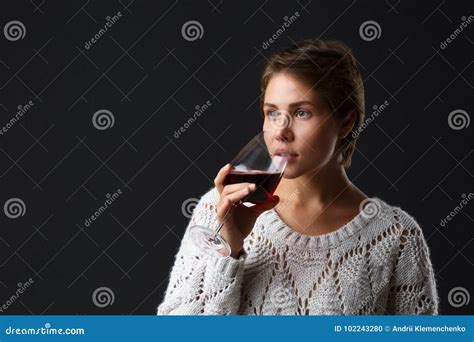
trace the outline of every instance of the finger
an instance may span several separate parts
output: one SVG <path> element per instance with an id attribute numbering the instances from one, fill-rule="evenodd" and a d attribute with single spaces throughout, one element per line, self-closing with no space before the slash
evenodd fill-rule
<path id="1" fill-rule="evenodd" d="M 225 185 L 224 182 L 226 176 L 231 170 L 231 164 L 226 164 L 225 166 L 220 169 L 214 180 L 214 182 L 215 186 L 219 193 L 219 195 L 222 191 Z"/>
<path id="2" fill-rule="evenodd" d="M 227 212 L 231 209 L 232 205 L 232 202 L 227 198 L 223 198 L 219 203 L 219 204 L 217 208 L 217 218 L 219 222 L 223 222 L 222 221 Z"/>
<path id="3" fill-rule="evenodd" d="M 225 198 L 229 199 L 233 204 L 238 202 L 246 198 L 251 192 L 255 191 L 255 185 L 251 184 L 249 185 L 244 187 L 236 191 L 226 195 Z"/>
<path id="4" fill-rule="evenodd" d="M 236 183 L 234 184 L 225 185 L 222 192 L 221 191 L 221 196 L 226 196 L 230 194 L 246 188 L 249 187 L 251 190 L 256 188 L 254 183 Z"/>
<path id="5" fill-rule="evenodd" d="M 245 198 L 252 192 L 255 191 L 255 187 L 252 187 L 248 186 L 243 189 L 241 189 L 225 196 L 226 197 L 221 197 L 217 210 L 217 212 L 218 218 L 222 218 L 226 214 L 228 209 L 230 209 L 231 206 Z"/>

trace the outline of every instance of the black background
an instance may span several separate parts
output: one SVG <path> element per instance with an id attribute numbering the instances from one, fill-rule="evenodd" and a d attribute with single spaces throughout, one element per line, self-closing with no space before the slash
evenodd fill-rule
<path id="1" fill-rule="evenodd" d="M 17 291 L 18 285 L 32 278 L 34 282 L 4 313 L 11 314 L 154 314 L 166 287 L 170 267 L 188 220 L 183 203 L 192 203 L 211 187 L 216 172 L 260 129 L 259 102 L 259 80 L 262 69 L 269 55 L 303 38 L 339 39 L 352 47 L 365 80 L 367 116 L 385 101 L 390 104 L 362 133 L 348 175 L 364 192 L 405 209 L 418 220 L 428 241 L 439 287 L 441 314 L 473 314 L 473 300 L 458 308 L 449 304 L 448 292 L 458 286 L 473 294 L 473 209 L 471 202 L 442 228 L 439 221 L 459 205 L 463 195 L 473 192 L 472 124 L 458 131 L 448 126 L 448 114 L 455 110 L 465 110 L 468 120 L 473 111 L 473 36 L 472 23 L 443 50 L 440 46 L 472 12 L 471 2 L 393 1 L 302 1 L 298 2 L 188 1 L 8 1 L 0 4 L 0 126 L 7 124 L 20 106 L 33 100 L 34 106 L 0 137 L 0 204 L 17 197 L 25 203 L 25 214 L 13 220 L 0 212 L 0 306 Z M 119 188 L 124 193 L 88 228 L 83 222 L 103 204 L 107 193 L 113 194 Z M 97 130 L 92 123 L 92 115 L 103 108 L 112 112 L 116 123 L 107 130 Z M 14 41 L 7 40 L 2 29 L 11 20 L 20 20 L 26 28 L 25 38 Z M 188 20 L 196 20 L 203 26 L 202 38 L 192 41 L 185 40 L 180 30 Z M 114 293 L 114 303 L 102 308 L 93 304 L 92 294 L 98 287 L 107 287 Z M 381 26 L 380 38 L 370 41 L 363 40 L 358 29 L 365 21 L 374 20 Z M 84 45 L 104 26 L 107 17 L 121 11 L 122 17 L 87 50 Z M 196 105 L 212 104 L 178 139 L 173 134 L 193 115 Z M 265 50 L 262 46 L 296 10 L 301 16 Z"/>

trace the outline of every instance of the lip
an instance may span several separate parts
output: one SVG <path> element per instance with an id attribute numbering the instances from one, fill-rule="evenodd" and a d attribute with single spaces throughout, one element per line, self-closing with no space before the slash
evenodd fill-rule
<path id="1" fill-rule="evenodd" d="M 298 156 L 299 155 L 291 154 L 289 155 L 281 155 L 281 159 L 282 158 L 288 162 L 291 162 L 295 160 Z"/>
<path id="2" fill-rule="evenodd" d="M 286 148 L 280 148 L 275 151 L 274 155 L 279 156 L 290 157 L 294 157 L 298 156 L 298 154 L 290 152 L 292 151 Z"/>
<path id="3" fill-rule="evenodd" d="M 292 151 L 286 148 L 280 148 L 275 151 L 274 156 L 282 159 L 289 163 L 295 161 L 298 156 L 298 154 L 290 152 Z"/>

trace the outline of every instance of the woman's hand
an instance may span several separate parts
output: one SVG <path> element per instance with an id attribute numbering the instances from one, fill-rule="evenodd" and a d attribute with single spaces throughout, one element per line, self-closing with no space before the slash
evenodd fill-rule
<path id="1" fill-rule="evenodd" d="M 250 233 L 254 225 L 256 220 L 261 213 L 274 207 L 278 204 L 279 200 L 278 196 L 273 196 L 272 200 L 264 203 L 257 204 L 251 207 L 247 207 L 242 204 L 238 204 L 233 209 L 221 230 L 220 233 L 231 247 L 231 256 L 236 258 L 243 247 L 244 240 Z M 224 182 L 226 175 L 229 174 L 232 168 L 230 163 L 220 169 L 214 181 L 215 186 L 221 196 L 217 204 L 217 218 L 219 223 L 223 222 L 224 217 L 228 210 L 231 209 L 232 205 L 247 197 L 250 193 L 255 191 L 256 185 L 252 183 L 240 183 L 225 185 Z"/>

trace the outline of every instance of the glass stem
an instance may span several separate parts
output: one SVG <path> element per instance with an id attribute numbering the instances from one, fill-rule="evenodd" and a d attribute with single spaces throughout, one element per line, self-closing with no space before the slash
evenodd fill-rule
<path id="1" fill-rule="evenodd" d="M 227 211 L 221 223 L 215 228 L 214 232 L 214 236 L 218 235 L 223 226 L 230 216 L 231 212 L 238 204 L 239 203 L 234 203 Z"/>

